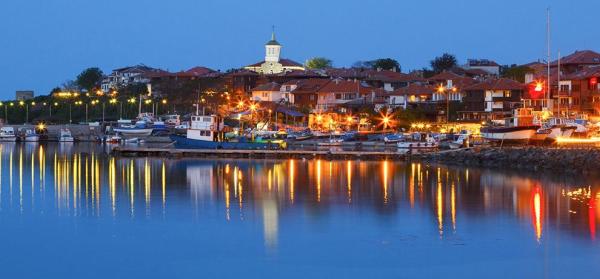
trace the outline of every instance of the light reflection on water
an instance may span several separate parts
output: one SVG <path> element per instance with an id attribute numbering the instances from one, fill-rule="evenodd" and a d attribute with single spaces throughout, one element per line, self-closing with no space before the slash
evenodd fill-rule
<path id="1" fill-rule="evenodd" d="M 516 173 L 502 173 L 497 171 L 431 166 L 418 163 L 308 160 L 175 160 L 163 158 L 117 158 L 109 156 L 105 150 L 91 145 L 64 145 L 4 144 L 0 146 L 0 220 L 5 227 L 14 219 L 27 223 L 27 216 L 62 219 L 85 220 L 80 226 L 98 226 L 107 220 L 123 220 L 131 224 L 145 220 L 159 227 L 170 224 L 169 220 L 190 218 L 197 221 L 178 221 L 178 229 L 193 224 L 207 224 L 203 233 L 210 235 L 228 229 L 227 224 L 261 224 L 257 226 L 242 226 L 237 233 L 246 235 L 247 241 L 259 240 L 251 234 L 260 232 L 264 251 L 276 251 L 296 237 L 306 237 L 307 227 L 350 226 L 385 239 L 397 237 L 399 223 L 410 226 L 410 237 L 418 236 L 431 241 L 456 241 L 468 243 L 468 239 L 483 238 L 499 227 L 516 245 L 529 242 L 538 247 L 549 244 L 575 245 L 595 244 L 597 219 L 600 214 L 596 205 L 600 196 L 599 187 L 591 180 L 583 177 L 567 180 L 550 176 L 533 177 Z M 318 237 L 326 243 L 342 231 L 334 231 Z M 282 226 L 299 226 L 304 229 L 281 234 Z M 48 226 L 31 224 L 29 228 L 44 231 Z M 111 228 L 116 236 L 124 233 L 118 228 Z M 5 232 L 7 237 L 18 237 Z M 339 220 L 327 218 L 335 215 Z"/>

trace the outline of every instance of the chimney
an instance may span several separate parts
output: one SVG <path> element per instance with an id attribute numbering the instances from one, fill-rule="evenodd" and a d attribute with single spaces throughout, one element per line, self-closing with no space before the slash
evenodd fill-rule
<path id="1" fill-rule="evenodd" d="M 392 70 L 393 72 L 397 72 L 397 68 L 394 66 Z"/>

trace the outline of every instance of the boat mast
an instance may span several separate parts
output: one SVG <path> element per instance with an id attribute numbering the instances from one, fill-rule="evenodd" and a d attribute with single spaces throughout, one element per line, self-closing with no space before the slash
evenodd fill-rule
<path id="1" fill-rule="evenodd" d="M 196 115 L 199 115 L 199 111 L 200 99 L 200 91 L 198 91 L 198 94 L 196 106 Z"/>
<path id="2" fill-rule="evenodd" d="M 550 78 L 550 61 L 551 57 L 550 46 L 550 9 L 548 6 L 547 11 L 547 41 L 547 83 L 546 90 L 547 88 L 546 103 L 547 110 L 550 106 L 550 100 L 551 96 L 550 89 L 551 91 Z"/>
<path id="3" fill-rule="evenodd" d="M 139 97 L 138 110 L 138 116 L 141 115 L 142 111 L 142 96 L 140 93 Z"/>
<path id="4" fill-rule="evenodd" d="M 561 64 L 560 65 L 561 60 L 560 49 L 558 52 L 557 73 L 558 89 L 557 87 L 558 97 L 557 109 L 558 111 L 558 117 L 561 117 L 560 107 L 561 103 L 560 92 L 561 94 L 560 76 L 561 72 L 560 68 Z"/>

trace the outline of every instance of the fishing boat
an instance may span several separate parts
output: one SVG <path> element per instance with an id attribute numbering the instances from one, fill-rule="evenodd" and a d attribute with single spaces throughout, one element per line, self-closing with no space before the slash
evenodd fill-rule
<path id="1" fill-rule="evenodd" d="M 519 108 L 514 111 L 513 117 L 505 119 L 505 126 L 492 126 L 482 127 L 480 130 L 482 137 L 486 140 L 490 141 L 513 142 L 527 142 L 532 138 L 541 127 L 540 125 L 533 125 L 533 117 L 532 110 L 528 108 Z"/>
<path id="2" fill-rule="evenodd" d="M 122 124 L 118 127 L 113 129 L 115 133 L 119 133 L 120 134 L 124 137 L 146 137 L 151 135 L 154 129 L 152 127 L 148 127 L 147 123 L 144 121 L 138 121 L 134 124 Z M 120 120 L 119 123 L 122 123 Z"/>
<path id="3" fill-rule="evenodd" d="M 319 146 L 338 146 L 342 145 L 343 141 L 345 141 L 341 138 L 337 137 L 333 137 L 323 142 L 320 142 L 316 144 Z"/>
<path id="4" fill-rule="evenodd" d="M 286 146 L 277 143 L 269 142 L 253 142 L 244 137 L 240 137 L 235 141 L 220 141 L 218 136 L 220 132 L 222 132 L 224 125 L 223 120 L 221 117 L 214 115 L 207 115 L 203 116 L 199 115 L 195 115 L 191 117 L 191 124 L 189 129 L 187 129 L 185 136 L 177 135 L 171 135 L 170 137 L 174 142 L 175 148 L 192 149 L 242 149 L 246 150 L 259 149 L 279 149 Z"/>
<path id="5" fill-rule="evenodd" d="M 439 147 L 439 142 L 432 136 L 428 134 L 427 135 L 423 135 L 419 133 L 414 133 L 409 140 L 405 141 L 401 141 L 396 144 L 399 149 L 435 149 Z"/>
<path id="6" fill-rule="evenodd" d="M 1 127 L 0 130 L 0 142 L 15 142 L 16 140 L 16 136 L 13 127 Z"/>
<path id="7" fill-rule="evenodd" d="M 287 139 L 298 141 L 306 140 L 312 138 L 313 136 L 312 132 L 310 130 L 307 130 L 303 131 L 290 133 L 287 135 Z"/>
<path id="8" fill-rule="evenodd" d="M 167 126 L 177 126 L 181 124 L 180 115 L 165 115 L 162 117 L 161 118 Z"/>
<path id="9" fill-rule="evenodd" d="M 383 137 L 383 141 L 386 143 L 396 143 L 400 141 L 404 138 L 402 134 L 395 133 L 397 134 L 388 134 L 384 136 Z"/>
<path id="10" fill-rule="evenodd" d="M 60 130 L 59 139 L 58 137 L 59 142 L 74 142 L 74 136 L 73 138 L 71 131 L 67 128 L 65 128 Z"/>
<path id="11" fill-rule="evenodd" d="M 113 144 L 117 144 L 121 142 L 122 141 L 122 137 L 118 134 L 114 134 L 116 135 L 107 136 L 105 140 L 106 143 Z"/>
<path id="12" fill-rule="evenodd" d="M 468 147 L 469 143 L 470 134 L 466 133 L 462 133 L 458 135 L 458 137 L 454 140 L 450 141 L 449 144 L 450 149 L 456 149 L 464 147 Z"/>
<path id="13" fill-rule="evenodd" d="M 25 129 L 25 130 L 21 138 L 22 141 L 25 142 L 38 142 L 40 138 L 39 136 L 34 130 L 30 129 Z"/>

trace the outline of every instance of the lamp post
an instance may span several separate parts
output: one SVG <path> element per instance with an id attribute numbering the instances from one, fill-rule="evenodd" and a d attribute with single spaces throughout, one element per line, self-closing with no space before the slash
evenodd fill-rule
<path id="1" fill-rule="evenodd" d="M 167 104 L 167 100 L 166 99 L 162 99 L 161 103 L 163 106 L 163 112 L 164 110 L 164 106 L 168 105 Z M 158 112 L 158 102 L 157 104 L 157 114 Z"/>
<path id="2" fill-rule="evenodd" d="M 451 88 L 447 88 L 440 84 L 441 85 L 437 88 L 437 92 L 441 94 L 445 94 L 446 102 L 446 123 L 449 123 L 449 106 L 450 92 L 455 93 L 457 92 L 457 88 L 453 86 Z"/>
<path id="3" fill-rule="evenodd" d="M 87 124 L 88 120 L 88 116 L 87 104 L 87 102 L 85 105 L 85 121 Z M 83 102 L 81 101 L 76 101 L 73 103 L 77 106 L 79 106 L 83 104 Z"/>
<path id="4" fill-rule="evenodd" d="M 19 106 L 23 107 L 23 105 L 26 109 L 26 115 L 25 119 L 24 124 L 28 122 L 28 104 L 27 104 L 23 101 L 19 101 Z"/>
<path id="5" fill-rule="evenodd" d="M 132 97 L 128 99 L 127 102 L 133 105 L 135 105 L 136 100 L 135 97 Z"/>
<path id="6" fill-rule="evenodd" d="M 119 101 L 115 98 L 113 98 L 109 100 L 109 103 L 114 105 L 115 104 Z M 103 116 L 103 120 L 104 122 L 104 118 Z M 104 111 L 103 114 L 104 116 Z M 121 107 L 122 109 L 122 106 Z M 121 112 L 120 113 L 121 115 Z"/>
<path id="7" fill-rule="evenodd" d="M 100 102 L 97 100 L 92 100 L 91 103 L 92 106 L 94 106 Z"/>
<path id="8" fill-rule="evenodd" d="M 5 124 L 8 124 L 7 111 L 7 106 L 2 102 L 0 102 L 0 107 L 2 107 L 3 105 L 5 113 L 5 117 L 4 120 Z"/>

